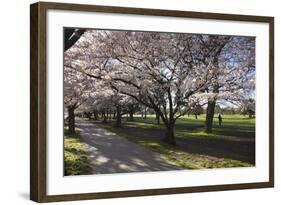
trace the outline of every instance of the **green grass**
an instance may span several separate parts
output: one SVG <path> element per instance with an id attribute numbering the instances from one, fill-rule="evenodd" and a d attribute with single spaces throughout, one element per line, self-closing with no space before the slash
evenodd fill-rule
<path id="1" fill-rule="evenodd" d="M 180 146 L 173 146 L 165 143 L 159 140 L 159 135 L 163 134 L 164 128 L 163 124 L 157 125 L 154 116 L 147 116 L 146 121 L 139 116 L 136 116 L 134 122 L 123 121 L 123 128 L 115 128 L 112 123 L 98 125 L 125 138 L 161 154 L 167 160 L 172 162 L 185 169 L 213 168 L 244 167 L 254 166 L 254 161 L 249 160 L 247 155 L 247 149 L 245 154 L 245 148 L 241 147 L 240 151 L 240 144 L 234 146 L 238 146 L 238 151 L 234 151 L 230 149 L 234 143 L 244 143 L 244 141 L 250 141 L 255 139 L 255 119 L 248 119 L 247 116 L 233 115 L 223 115 L 223 128 L 218 128 L 218 123 L 216 118 L 214 118 L 214 126 L 213 133 L 208 134 L 204 132 L 204 125 L 205 115 L 200 115 L 197 120 L 192 116 L 184 116 L 177 121 L 175 128 L 175 133 L 176 137 L 187 141 L 187 143 L 191 145 L 186 147 Z M 217 145 L 214 148 L 204 144 L 206 142 Z"/>
<path id="2" fill-rule="evenodd" d="M 247 126 L 250 125 L 254 125 L 255 123 L 255 118 L 250 119 L 247 115 L 241 115 L 235 114 L 237 115 L 222 115 L 223 124 L 230 125 L 233 123 Z M 179 118 L 177 122 L 188 122 L 193 124 L 197 124 L 200 122 L 204 123 L 206 115 L 204 114 L 200 115 L 199 115 L 197 119 L 195 119 L 194 115 L 189 115 L 191 116 L 185 115 Z M 155 115 L 147 115 L 147 120 L 144 121 L 149 122 L 155 123 Z M 143 120 L 140 115 L 136 115 L 134 116 L 136 120 Z M 218 123 L 218 119 L 216 115 L 214 117 L 214 122 L 215 124 Z"/>
<path id="3" fill-rule="evenodd" d="M 65 174 L 66 176 L 73 175 L 84 175 L 91 174 L 92 170 L 87 156 L 87 145 L 81 142 L 81 140 L 79 134 L 70 135 L 70 134 L 65 131 L 64 140 L 64 166 Z"/>
<path id="4" fill-rule="evenodd" d="M 177 120 L 175 127 L 175 135 L 178 137 L 183 137 L 188 138 L 192 137 L 201 138 L 224 138 L 226 139 L 232 136 L 235 137 L 244 137 L 255 138 L 255 119 L 250 119 L 246 116 L 240 115 L 223 115 L 223 121 L 222 128 L 218 128 L 218 121 L 216 117 L 214 117 L 214 125 L 213 132 L 208 134 L 204 132 L 205 115 L 200 115 L 197 120 L 191 114 L 189 117 L 186 115 Z M 155 119 L 154 115 L 149 115 L 146 121 L 139 116 L 135 117 L 135 122 L 126 122 L 126 125 L 130 127 L 139 127 L 145 129 L 164 129 L 163 122 L 161 125 L 157 125 Z"/>

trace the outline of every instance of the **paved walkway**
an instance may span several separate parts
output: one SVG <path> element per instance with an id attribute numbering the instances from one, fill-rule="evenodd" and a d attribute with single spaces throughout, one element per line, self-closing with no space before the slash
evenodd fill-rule
<path id="1" fill-rule="evenodd" d="M 136 172 L 153 171 L 158 171 L 177 170 L 181 169 L 181 168 L 165 160 L 157 153 L 155 153 L 148 149 L 144 147 L 129 141 L 121 137 L 114 133 L 108 131 L 104 129 L 98 127 L 94 124 L 90 122 L 85 121 L 82 119 L 77 119 L 77 127 L 81 129 L 81 136 L 83 141 L 89 145 L 89 158 L 91 162 L 93 170 L 93 174 L 120 173 Z"/>

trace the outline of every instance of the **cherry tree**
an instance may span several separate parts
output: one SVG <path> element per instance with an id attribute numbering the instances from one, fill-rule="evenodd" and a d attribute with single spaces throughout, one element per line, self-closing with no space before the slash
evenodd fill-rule
<path id="1" fill-rule="evenodd" d="M 140 103 L 138 101 L 131 97 L 127 96 L 125 96 L 122 101 L 124 113 L 128 114 L 129 116 L 128 120 L 130 121 L 134 121 L 134 116 L 133 116 L 136 112 L 140 110 Z"/>
<path id="2" fill-rule="evenodd" d="M 253 37 L 225 36 L 211 35 L 200 35 L 199 47 L 201 51 L 201 56 L 198 58 L 203 64 L 208 65 L 209 72 L 212 73 L 211 82 L 204 92 L 201 96 L 201 98 L 206 97 L 205 99 L 201 99 L 201 103 L 205 103 L 207 98 L 207 105 L 205 127 L 205 131 L 209 133 L 212 132 L 213 120 L 216 103 L 221 103 L 227 101 L 230 103 L 238 104 L 236 103 L 245 99 L 249 94 L 254 92 L 255 64 L 255 38 Z"/>
<path id="3" fill-rule="evenodd" d="M 255 100 L 251 98 L 247 98 L 249 99 L 243 99 L 245 100 L 241 101 L 241 105 L 240 107 L 242 114 L 248 114 L 249 116 L 249 118 L 253 118 L 255 114 Z"/>
<path id="4" fill-rule="evenodd" d="M 191 108 L 190 107 L 190 112 L 189 110 L 188 115 L 193 114 L 195 117 L 195 119 L 198 119 L 198 115 L 204 114 L 203 113 L 203 108 L 200 102 L 198 101 L 198 102 L 193 104 L 195 105 Z"/>
<path id="5" fill-rule="evenodd" d="M 117 127 L 121 127 L 122 109 L 122 103 L 123 99 L 125 96 L 115 91 L 116 90 L 106 88 L 105 90 L 101 89 L 96 97 L 95 109 L 96 109 L 100 112 L 101 112 L 103 119 L 103 123 L 105 123 L 107 122 L 109 110 L 114 112 L 116 114 L 114 118 L 115 118 L 116 121 L 115 126 Z"/>
<path id="6" fill-rule="evenodd" d="M 85 75 L 78 70 L 84 65 L 77 62 L 75 66 L 78 69 L 74 69 L 68 66 L 70 62 L 74 62 L 75 57 L 76 50 L 75 46 L 71 46 L 68 50 L 64 52 L 64 107 L 68 114 L 67 118 L 68 124 L 68 129 L 71 134 L 75 133 L 75 111 L 79 108 L 83 107 L 84 111 L 88 108 L 90 104 L 92 104 L 94 100 L 93 95 L 95 91 L 99 89 L 100 84 L 96 80 Z"/>
<path id="7" fill-rule="evenodd" d="M 233 37 L 227 36 L 149 32 L 91 30 L 87 30 L 71 50 L 70 57 L 65 59 L 66 66 L 92 79 L 98 80 L 115 92 L 118 100 L 116 106 L 117 117 L 121 123 L 122 108 L 121 103 L 125 96 L 129 97 L 144 106 L 154 110 L 164 123 L 166 130 L 164 141 L 171 144 L 175 144 L 174 127 L 177 119 L 196 107 L 207 105 L 206 131 L 210 131 L 208 127 L 212 127 L 215 104 L 220 100 L 234 101 L 240 99 L 246 87 L 250 87 L 254 74 L 254 43 L 253 38 Z"/>
<path id="8" fill-rule="evenodd" d="M 67 120 L 68 118 L 68 129 L 71 134 L 75 133 L 75 110 L 78 108 L 89 99 L 88 97 L 90 89 L 89 81 L 90 82 L 92 81 L 88 79 L 87 80 L 87 76 L 81 75 L 82 74 L 72 70 L 71 70 L 66 67 L 64 67 L 64 106 L 67 111 L 68 115 Z"/>
<path id="9" fill-rule="evenodd" d="M 145 106 L 154 110 L 161 118 L 166 128 L 165 141 L 171 144 L 175 144 L 174 127 L 176 120 L 181 116 L 187 113 L 195 101 L 193 96 L 197 93 L 203 92 L 206 89 L 210 82 L 211 73 L 207 72 L 208 66 L 197 60 L 198 50 L 198 46 L 196 41 L 198 41 L 197 35 L 145 32 L 103 31 L 90 30 L 85 33 L 76 46 L 74 54 L 76 57 L 75 61 L 68 62 L 68 66 L 79 71 L 89 77 L 101 80 L 118 93 L 129 96 Z"/>
<path id="10" fill-rule="evenodd" d="M 95 87 L 95 91 L 90 94 L 90 95 L 93 100 L 92 100 L 82 106 L 82 110 L 88 110 L 88 112 L 94 111 L 92 112 L 95 112 L 100 113 L 103 119 L 102 123 L 107 123 L 108 120 L 112 113 L 113 112 L 115 116 L 114 119 L 116 120 L 115 125 L 117 127 L 121 127 L 122 125 L 122 115 L 123 115 L 127 113 L 131 114 L 135 112 L 136 107 L 135 102 L 135 100 L 128 96 L 123 94 L 118 93 L 116 90 L 109 88 L 104 85 L 103 81 L 100 81 L 101 83 L 99 88 Z"/>

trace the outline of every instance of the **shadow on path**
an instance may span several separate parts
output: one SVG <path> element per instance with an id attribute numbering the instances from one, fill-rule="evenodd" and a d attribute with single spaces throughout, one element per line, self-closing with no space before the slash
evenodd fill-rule
<path id="1" fill-rule="evenodd" d="M 85 143 L 89 145 L 89 157 L 93 170 L 93 174 L 120 173 L 134 172 L 157 171 L 177 170 L 181 169 L 181 168 L 165 160 L 157 153 L 151 151 L 146 148 L 134 143 L 127 140 L 115 134 L 104 129 L 100 128 L 93 124 L 78 118 L 77 123 L 77 127 L 81 129 L 81 135 L 82 139 Z"/>

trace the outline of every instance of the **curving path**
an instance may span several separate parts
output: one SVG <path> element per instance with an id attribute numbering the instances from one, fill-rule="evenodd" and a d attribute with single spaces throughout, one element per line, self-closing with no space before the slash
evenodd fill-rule
<path id="1" fill-rule="evenodd" d="M 81 135 L 82 139 L 88 146 L 89 156 L 94 174 L 122 173 L 134 172 L 155 171 L 178 170 L 182 168 L 168 162 L 160 156 L 160 154 L 152 152 L 151 150 L 129 141 L 121 137 L 116 134 L 99 127 L 92 123 L 79 118 L 77 121 L 77 126 L 81 131 Z"/>

